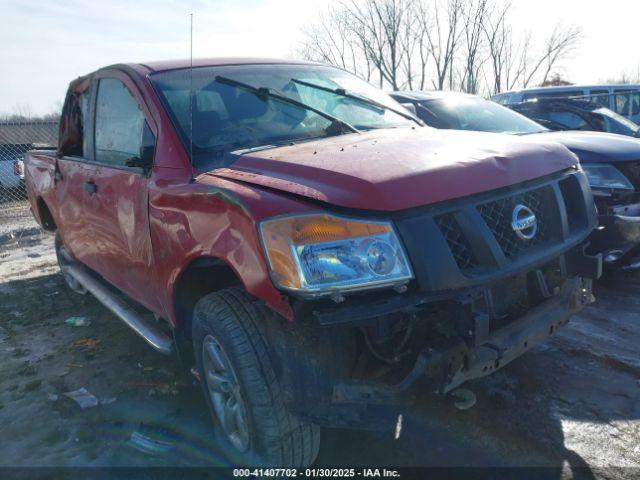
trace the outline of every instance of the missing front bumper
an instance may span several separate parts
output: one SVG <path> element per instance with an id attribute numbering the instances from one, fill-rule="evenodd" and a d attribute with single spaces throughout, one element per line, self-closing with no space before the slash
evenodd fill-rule
<path id="1" fill-rule="evenodd" d="M 554 335 L 558 329 L 567 324 L 571 316 L 580 310 L 584 304 L 592 303 L 591 281 L 576 277 L 565 281 L 558 295 L 506 326 L 490 335 L 481 345 L 473 346 L 462 340 L 454 346 L 441 351 L 426 349 L 419 354 L 411 372 L 397 385 L 373 385 L 369 383 L 344 383 L 333 386 L 332 404 L 387 404 L 396 402 L 420 379 L 426 380 L 432 392 L 446 393 L 469 380 L 489 375 Z"/>

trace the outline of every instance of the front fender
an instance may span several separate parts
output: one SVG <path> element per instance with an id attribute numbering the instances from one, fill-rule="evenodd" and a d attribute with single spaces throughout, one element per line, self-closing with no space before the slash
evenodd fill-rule
<path id="1" fill-rule="evenodd" d="M 223 262 L 233 271 L 248 293 L 261 300 L 270 308 L 289 320 L 293 320 L 293 313 L 287 298 L 272 283 L 256 226 L 261 219 L 271 216 L 312 210 L 316 208 L 292 198 L 243 184 L 202 174 L 195 182 L 187 183 L 183 182 L 150 188 L 149 205 L 150 224 L 155 263 L 160 282 L 161 302 L 164 306 L 166 318 L 174 325 L 178 324 L 173 303 L 176 285 L 182 273 L 192 262 L 201 257 L 214 257 Z"/>

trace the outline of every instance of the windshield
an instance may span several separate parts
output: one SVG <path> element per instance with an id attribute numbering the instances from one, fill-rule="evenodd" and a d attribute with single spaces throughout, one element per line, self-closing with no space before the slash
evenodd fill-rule
<path id="1" fill-rule="evenodd" d="M 593 111 L 593 113 L 598 115 L 604 123 L 603 130 L 607 132 L 631 136 L 635 135 L 640 127 L 635 123 L 607 108 L 599 108 Z"/>
<path id="2" fill-rule="evenodd" d="M 403 108 L 385 93 L 351 74 L 335 68 L 311 65 L 242 65 L 197 68 L 172 70 L 151 75 L 151 79 L 186 146 L 193 142 L 193 162 L 196 167 L 212 167 L 225 165 L 244 150 L 312 139 L 336 134 L 331 117 L 360 130 L 365 130 L 416 125 L 409 119 L 391 111 Z M 307 82 L 334 90 L 345 90 L 353 94 L 373 101 L 386 109 L 335 93 L 307 86 L 293 80 Z M 263 96 L 247 86 L 268 90 Z M 288 102 L 268 92 L 291 98 L 297 102 Z M 348 133 L 348 128 L 337 133 Z"/>
<path id="3" fill-rule="evenodd" d="M 417 109 L 418 116 L 426 123 L 437 128 L 491 132 L 498 133 L 521 134 L 537 133 L 547 131 L 544 127 L 522 115 L 507 108 L 490 101 L 475 97 L 456 96 L 449 98 L 432 100 L 420 102 Z"/>

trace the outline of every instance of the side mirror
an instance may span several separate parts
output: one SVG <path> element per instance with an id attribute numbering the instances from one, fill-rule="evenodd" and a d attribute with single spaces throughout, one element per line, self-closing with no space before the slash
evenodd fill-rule
<path id="1" fill-rule="evenodd" d="M 155 146 L 144 146 L 140 148 L 140 152 L 138 156 L 132 157 L 126 161 L 126 166 L 132 167 L 142 168 L 145 172 L 150 170 L 153 164 L 155 150 Z"/>
<path id="2" fill-rule="evenodd" d="M 412 103 L 401 103 L 402 106 L 411 113 L 415 116 L 417 117 L 417 110 L 414 104 Z"/>

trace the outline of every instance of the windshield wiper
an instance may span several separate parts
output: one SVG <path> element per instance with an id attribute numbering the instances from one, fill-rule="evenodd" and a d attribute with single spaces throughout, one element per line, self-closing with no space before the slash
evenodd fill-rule
<path id="1" fill-rule="evenodd" d="M 388 106 L 374 100 L 351 93 L 342 88 L 331 88 L 298 79 L 291 79 L 291 82 L 319 90 L 328 92 L 340 96 L 358 101 L 378 108 L 382 110 L 387 110 L 393 112 L 422 126 L 424 126 L 423 122 L 409 113 L 408 111 L 406 113 Z"/>
<path id="2" fill-rule="evenodd" d="M 263 87 L 256 87 L 227 77 L 217 76 L 213 79 L 217 82 L 243 89 L 254 94 L 259 98 L 266 101 L 266 99 L 271 98 L 281 101 L 315 113 L 323 117 L 332 123 L 325 131 L 329 135 L 340 135 L 346 130 L 355 133 L 361 133 L 358 129 L 350 124 L 316 108 L 267 88 Z"/>

